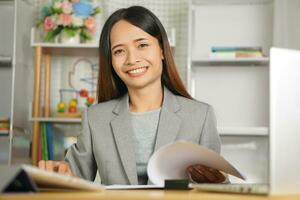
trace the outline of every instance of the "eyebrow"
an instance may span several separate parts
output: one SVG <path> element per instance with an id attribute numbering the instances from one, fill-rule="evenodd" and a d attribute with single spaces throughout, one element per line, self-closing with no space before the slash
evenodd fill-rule
<path id="1" fill-rule="evenodd" d="M 148 40 L 145 38 L 137 38 L 139 39 L 135 39 L 134 42 L 142 41 L 143 40 Z M 121 44 L 116 44 L 118 45 L 114 45 L 111 50 L 113 50 L 118 47 L 123 45 Z"/>

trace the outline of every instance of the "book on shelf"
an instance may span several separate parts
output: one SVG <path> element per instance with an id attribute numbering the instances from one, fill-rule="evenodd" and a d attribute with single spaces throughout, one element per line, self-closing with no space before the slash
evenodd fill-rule
<path id="1" fill-rule="evenodd" d="M 46 124 L 46 128 L 47 142 L 48 158 L 50 160 L 54 160 L 54 149 L 53 138 L 52 127 L 51 123 L 44 123 Z"/>
<path id="2" fill-rule="evenodd" d="M 54 150 L 53 139 L 51 123 L 41 123 L 40 130 L 40 141 L 38 151 L 38 160 L 54 160 Z"/>
<path id="3" fill-rule="evenodd" d="M 7 129 L 0 129 L 0 136 L 3 135 L 3 136 L 7 136 L 9 134 L 9 130 Z"/>
<path id="4" fill-rule="evenodd" d="M 8 135 L 9 131 L 10 122 L 9 118 L 5 117 L 0 117 L 0 135 Z"/>
<path id="5" fill-rule="evenodd" d="M 42 160 L 49 160 L 48 155 L 47 139 L 46 127 L 46 123 L 42 123 L 41 126 L 41 141 L 42 147 L 41 145 L 42 155 Z"/>
<path id="6" fill-rule="evenodd" d="M 229 47 L 225 46 L 215 46 L 211 47 L 211 52 L 218 52 L 235 51 L 258 51 L 262 52 L 262 47 L 260 46 L 227 46 Z"/>
<path id="7" fill-rule="evenodd" d="M 247 46 L 249 47 L 244 46 L 238 47 L 227 47 L 223 46 L 225 47 L 211 47 L 211 51 L 210 52 L 209 57 L 213 59 L 227 59 L 246 58 L 260 58 L 264 57 L 263 50 L 262 52 L 262 47 L 258 47 L 254 46 L 255 47 Z"/>

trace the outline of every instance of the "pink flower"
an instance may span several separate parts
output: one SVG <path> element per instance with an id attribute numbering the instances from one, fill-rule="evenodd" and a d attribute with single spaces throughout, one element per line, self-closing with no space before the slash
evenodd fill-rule
<path id="1" fill-rule="evenodd" d="M 62 26 L 67 26 L 72 24 L 72 16 L 68 14 L 60 14 L 59 17 L 60 24 L 64 25 Z"/>
<path id="2" fill-rule="evenodd" d="M 84 22 L 85 27 L 91 32 L 94 32 L 95 30 L 95 22 L 96 22 L 94 17 L 87 17 Z"/>
<path id="3" fill-rule="evenodd" d="M 44 24 L 44 30 L 47 31 L 48 31 L 54 28 L 55 24 L 53 20 L 50 16 L 49 16 L 45 18 L 44 22 L 43 26 Z"/>
<path id="4" fill-rule="evenodd" d="M 65 1 L 61 3 L 61 6 L 64 14 L 70 14 L 72 11 L 72 4 L 67 1 Z"/>

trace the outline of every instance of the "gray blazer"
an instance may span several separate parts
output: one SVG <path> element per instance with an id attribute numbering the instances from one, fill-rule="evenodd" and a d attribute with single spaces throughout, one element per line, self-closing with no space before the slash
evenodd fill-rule
<path id="1" fill-rule="evenodd" d="M 128 95 L 124 95 L 123 97 L 98 104 L 91 107 L 83 114 L 82 132 L 78 138 L 78 142 L 70 147 L 66 156 L 66 161 L 69 163 L 72 170 L 77 176 L 93 181 L 98 170 L 101 178 L 102 184 L 108 185 L 115 184 L 138 184 L 134 142 L 134 135 L 130 119 L 129 104 L 129 99 Z M 189 141 L 203 145 L 217 152 L 220 152 L 220 139 L 216 127 L 216 122 L 213 110 L 211 106 L 207 104 L 175 95 L 166 88 L 164 88 L 164 98 L 160 116 L 156 141 L 155 146 L 155 150 L 166 144 L 179 140 Z"/>

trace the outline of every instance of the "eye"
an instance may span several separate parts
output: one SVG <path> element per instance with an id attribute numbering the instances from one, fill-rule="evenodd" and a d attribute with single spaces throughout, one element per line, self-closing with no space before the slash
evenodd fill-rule
<path id="1" fill-rule="evenodd" d="M 112 53 L 115 55 L 120 55 L 125 52 L 124 51 L 123 49 L 122 49 L 118 49 Z"/>
<path id="2" fill-rule="evenodd" d="M 145 48 L 149 46 L 150 45 L 146 43 L 142 43 L 138 45 L 138 48 Z"/>

